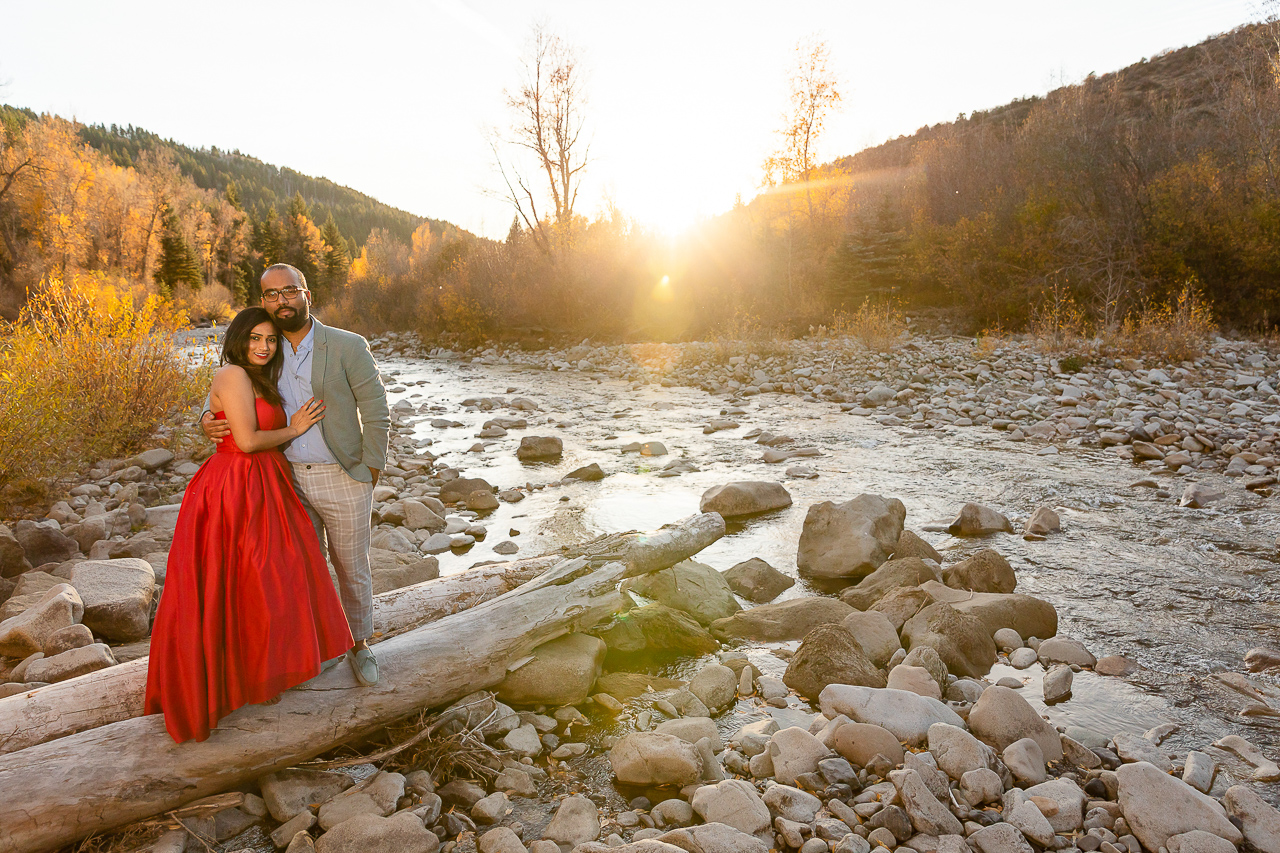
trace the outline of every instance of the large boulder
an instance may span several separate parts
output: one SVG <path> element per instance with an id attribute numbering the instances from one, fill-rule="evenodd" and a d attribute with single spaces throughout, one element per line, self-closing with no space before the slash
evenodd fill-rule
<path id="1" fill-rule="evenodd" d="M 1280 811 L 1265 801 L 1251 788 L 1245 785 L 1236 785 L 1228 788 L 1223 798 L 1223 803 L 1229 816 L 1236 818 L 1240 821 L 1245 840 L 1255 848 L 1266 853 L 1277 853 L 1280 849 Z"/>
<path id="2" fill-rule="evenodd" d="M 1014 690 L 999 686 L 992 686 L 985 689 L 970 711 L 968 721 L 969 730 L 981 740 L 1000 752 L 1013 743 L 1028 736 L 1037 742 L 1046 761 L 1053 762 L 1062 760 L 1061 740 L 1054 726 L 1044 719 Z"/>
<path id="3" fill-rule="evenodd" d="M 819 625 L 841 622 L 854 609 L 840 600 L 819 596 L 812 596 L 757 606 L 739 612 L 730 617 L 717 620 L 711 624 L 710 629 L 713 635 L 722 639 L 741 638 L 770 642 L 801 639 Z"/>
<path id="4" fill-rule="evenodd" d="M 673 651 L 701 654 L 716 651 L 720 643 L 690 615 L 662 604 L 654 603 L 635 608 L 620 615 L 612 624 L 595 632 L 606 644 L 611 652 L 626 654 L 647 651 Z"/>
<path id="5" fill-rule="evenodd" d="M 810 506 L 804 522 L 797 557 L 797 565 L 801 570 L 818 577 L 845 578 L 860 578 L 869 574 L 889 559 L 903 531 L 906 511 L 901 501 L 868 494 L 864 494 L 844 503 L 824 502 Z"/>
<path id="6" fill-rule="evenodd" d="M 36 567 L 53 562 L 64 562 L 76 554 L 79 549 L 78 543 L 56 527 L 27 520 L 21 520 L 16 523 L 13 531 L 16 539 L 23 549 L 28 563 Z"/>
<path id="7" fill-rule="evenodd" d="M 947 567 L 943 571 L 943 583 L 956 589 L 990 593 L 1012 593 L 1018 584 L 1012 566 L 994 549 L 985 549 L 964 560 Z"/>
<path id="8" fill-rule="evenodd" d="M 975 677 L 985 675 L 997 658 L 997 652 L 991 635 L 980 621 L 973 617 L 962 613 L 943 602 L 926 607 L 903 625 L 901 635 L 908 651 L 924 645 L 935 649 L 949 670 L 955 675 Z"/>
<path id="9" fill-rule="evenodd" d="M 1011 628 L 1024 638 L 1036 637 L 1043 639 L 1054 636 L 1057 631 L 1057 614 L 1053 606 L 1047 602 L 1025 594 L 1013 593 L 1007 594 L 972 592 L 956 590 L 937 582 L 927 582 L 920 586 L 934 601 L 947 603 L 957 611 L 978 619 L 990 634 L 1002 628 Z"/>
<path id="10" fill-rule="evenodd" d="M 579 633 L 571 633 L 536 647 L 533 651 L 533 659 L 509 674 L 495 689 L 502 702 L 515 705 L 549 705 L 554 706 L 578 704 L 585 700 L 601 671 L 606 651 L 605 643 L 597 637 Z"/>
<path id="11" fill-rule="evenodd" d="M 853 634 L 840 625 L 830 624 L 816 627 L 806 635 L 798 650 L 789 662 L 783 678 L 784 684 L 811 700 L 816 700 L 828 684 L 846 684 L 880 688 L 885 686 L 884 675 L 866 655 Z"/>
<path id="12" fill-rule="evenodd" d="M 96 634 L 117 642 L 129 642 L 144 638 L 149 634 L 151 606 L 155 588 L 155 575 L 150 565 L 142 559 L 124 558 L 111 560 L 81 562 L 72 569 L 71 581 L 84 603 L 83 623 Z"/>
<path id="13" fill-rule="evenodd" d="M 894 627 L 895 631 L 900 631 L 904 623 L 925 607 L 934 603 L 934 599 L 919 587 L 903 587 L 889 592 L 865 612 L 881 613 Z"/>
<path id="14" fill-rule="evenodd" d="M 632 732 L 619 739 L 609 753 L 610 764 L 618 781 L 625 784 L 642 785 L 667 785 L 684 786 L 698 781 L 702 774 L 702 762 L 696 747 L 673 735 L 650 732 Z"/>
<path id="15" fill-rule="evenodd" d="M 549 436 L 523 436 L 517 451 L 517 458 L 523 461 L 533 461 L 559 458 L 563 452 L 563 442 L 559 437 Z"/>
<path id="16" fill-rule="evenodd" d="M 948 528 L 948 532 L 956 536 L 982 536 L 997 532 L 1012 532 L 1012 525 L 1004 515 L 994 510 L 976 503 L 967 503 L 962 508 L 957 517 Z"/>
<path id="17" fill-rule="evenodd" d="M 704 625 L 732 615 L 742 609 L 724 576 L 713 567 L 691 560 L 685 560 L 667 569 L 624 581 L 623 590 L 632 590 L 646 597 L 687 613 Z"/>
<path id="18" fill-rule="evenodd" d="M 893 552 L 894 558 L 899 559 L 910 557 L 932 560 L 940 565 L 943 561 L 941 554 L 927 542 L 912 531 L 904 529 Z"/>
<path id="19" fill-rule="evenodd" d="M 688 683 L 688 691 L 713 712 L 730 706 L 735 701 L 738 678 L 731 668 L 714 662 L 703 667 Z"/>
<path id="20" fill-rule="evenodd" d="M 918 557 L 896 558 L 884 563 L 854 586 L 847 588 L 840 593 L 841 600 L 860 610 L 865 610 L 873 606 L 886 595 L 898 589 L 915 587 L 927 582 L 937 580 L 936 569 Z"/>
<path id="21" fill-rule="evenodd" d="M 768 481 L 737 481 L 714 487 L 706 491 L 702 496 L 700 503 L 700 512 L 715 512 L 726 518 L 747 516 L 792 506 L 792 499 L 788 491 L 779 483 Z"/>
<path id="22" fill-rule="evenodd" d="M 1228 818 L 1223 806 L 1216 800 L 1200 792 L 1178 779 L 1163 772 L 1147 761 L 1121 765 L 1116 772 L 1119 804 L 1130 829 L 1145 848 L 1154 851 L 1166 846 L 1170 837 L 1195 830 L 1204 830 L 1238 845 L 1243 839 L 1242 834 Z"/>
<path id="23" fill-rule="evenodd" d="M 404 553 L 371 547 L 369 553 L 374 594 L 376 595 L 438 578 L 439 574 L 439 560 L 433 556 L 423 557 L 417 554 Z"/>
<path id="24" fill-rule="evenodd" d="M 50 637 L 58 631 L 78 623 L 83 614 L 83 604 L 75 589 L 68 584 L 60 583 L 45 591 L 31 607 L 0 623 L 0 655 L 15 658 L 23 658 L 43 650 Z"/>
<path id="25" fill-rule="evenodd" d="M 33 570 L 18 576 L 10 595 L 0 607 L 0 623 L 24 612 L 39 603 L 48 591 L 65 583 L 65 579 L 37 570 Z"/>
<path id="26" fill-rule="evenodd" d="M 454 503 L 464 500 L 476 491 L 494 491 L 494 487 L 485 480 L 480 478 L 464 478 L 460 477 L 443 483 L 438 499 L 444 503 Z"/>
<path id="27" fill-rule="evenodd" d="M 344 774 L 324 771 L 296 769 L 286 769 L 267 775 L 260 780 L 261 794 L 271 815 L 276 821 L 285 822 L 306 810 L 313 804 L 321 804 L 352 786 L 354 782 L 351 777 Z"/>
<path id="28" fill-rule="evenodd" d="M 856 611 L 851 613 L 842 621 L 841 626 L 852 634 L 869 660 L 878 667 L 884 667 L 897 651 L 902 648 L 896 628 L 886 615 L 877 611 Z"/>
<path id="29" fill-rule="evenodd" d="M 930 726 L 940 722 L 959 727 L 964 727 L 964 721 L 950 708 L 938 700 L 907 691 L 847 685 L 831 684 L 822 691 L 818 699 L 823 713 L 829 720 L 842 713 L 853 721 L 880 726 L 894 734 L 900 741 L 919 746 L 925 741 Z"/>
<path id="30" fill-rule="evenodd" d="M 767 831 L 771 823 L 770 812 L 754 785 L 747 781 L 739 779 L 728 779 L 713 785 L 700 786 L 694 793 L 691 802 L 693 809 L 708 823 L 721 823 L 732 827 L 740 832 L 754 835 Z"/>
<path id="31" fill-rule="evenodd" d="M 734 593 L 754 603 L 767 603 L 795 584 L 795 579 L 784 574 L 760 558 L 754 558 L 736 564 L 724 573 L 725 580 Z"/>

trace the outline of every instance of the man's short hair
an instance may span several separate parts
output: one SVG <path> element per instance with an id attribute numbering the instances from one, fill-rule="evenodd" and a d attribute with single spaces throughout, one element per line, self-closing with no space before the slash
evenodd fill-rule
<path id="1" fill-rule="evenodd" d="M 263 273 L 260 281 L 274 271 L 286 271 L 291 274 L 297 286 L 303 290 L 308 290 L 304 274 L 297 268 L 289 264 L 283 263 L 277 263 L 268 267 Z"/>

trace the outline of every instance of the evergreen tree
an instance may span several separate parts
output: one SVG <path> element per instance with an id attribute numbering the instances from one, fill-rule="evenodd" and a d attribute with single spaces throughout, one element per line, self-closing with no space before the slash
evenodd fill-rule
<path id="1" fill-rule="evenodd" d="M 193 289 L 199 289 L 203 284 L 203 273 L 196 253 L 181 231 L 181 224 L 176 214 L 170 209 L 165 218 L 159 260 L 154 276 L 155 280 L 166 292 L 170 292 L 175 285 L 185 283 Z"/>
<path id="2" fill-rule="evenodd" d="M 289 204 L 287 217 L 284 222 L 284 242 L 281 260 L 299 269 L 318 296 L 323 292 L 323 285 L 319 275 L 323 249 L 320 232 L 311 219 L 309 206 L 298 191 Z"/>
<path id="3" fill-rule="evenodd" d="M 327 218 L 321 231 L 321 236 L 325 247 L 322 261 L 321 278 L 326 289 L 332 295 L 345 286 L 350 265 L 350 256 L 346 245 L 331 212 Z"/>

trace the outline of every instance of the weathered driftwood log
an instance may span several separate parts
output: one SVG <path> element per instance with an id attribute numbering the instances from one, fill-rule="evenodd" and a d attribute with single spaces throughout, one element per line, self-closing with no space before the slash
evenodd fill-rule
<path id="1" fill-rule="evenodd" d="M 612 558 L 628 564 L 628 575 L 664 568 L 690 557 L 723 535 L 723 520 L 714 514 L 702 514 L 653 533 L 612 534 L 566 549 L 566 553 L 480 566 L 464 572 L 374 596 L 375 643 L 411 629 L 467 609 L 512 590 L 534 578 L 568 556 L 587 556 L 594 560 Z M 14 752 L 43 742 L 141 715 L 148 663 L 145 658 L 0 700 L 0 754 Z"/>
<path id="2" fill-rule="evenodd" d="M 148 661 L 144 658 L 0 700 L 0 754 L 17 751 L 59 737 L 141 715 Z M 477 567 L 462 573 L 391 591 L 374 597 L 375 630 L 385 639 L 417 626 L 454 614 L 515 589 L 563 560 L 556 555 Z"/>
<path id="3" fill-rule="evenodd" d="M 564 562 L 532 581 L 497 598 L 387 640 L 379 646 L 381 681 L 371 688 L 360 687 L 346 667 L 337 667 L 283 694 L 278 705 L 245 707 L 227 716 L 206 742 L 173 744 L 159 715 L 123 720 L 0 756 L 0 785 L 5 801 L 0 817 L 0 853 L 35 853 L 52 850 L 95 832 L 107 831 L 166 811 L 308 759 L 424 707 L 438 706 L 502 681 L 510 664 L 520 660 L 538 645 L 563 634 L 593 626 L 624 606 L 618 581 L 635 573 L 640 561 L 603 563 L 585 556 Z M 695 553 L 724 533 L 722 518 L 698 516 L 669 531 Z"/>

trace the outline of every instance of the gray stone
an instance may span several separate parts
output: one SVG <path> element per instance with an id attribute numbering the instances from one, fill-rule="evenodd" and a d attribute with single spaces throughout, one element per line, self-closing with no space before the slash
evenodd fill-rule
<path id="1" fill-rule="evenodd" d="M 1012 525 L 1004 515 L 988 507 L 974 503 L 967 503 L 962 508 L 957 517 L 948 528 L 948 532 L 957 536 L 982 536 L 998 532 L 1012 532 Z"/>
<path id="2" fill-rule="evenodd" d="M 1200 830 L 1194 830 L 1189 832 L 1170 837 L 1167 844 L 1169 853 L 1235 853 L 1236 848 L 1234 844 L 1211 833 Z"/>
<path id="3" fill-rule="evenodd" d="M 273 818 L 278 821 L 287 821 L 304 811 L 311 805 L 323 803 L 354 785 L 352 779 L 347 775 L 323 771 L 303 770 L 283 770 L 263 777 L 260 781 L 261 794 Z"/>
<path id="4" fill-rule="evenodd" d="M 900 500 L 865 494 L 844 503 L 823 502 L 810 506 L 804 522 L 796 561 L 800 569 L 818 577 L 864 577 L 888 560 L 902 533 L 906 512 Z"/>
<path id="5" fill-rule="evenodd" d="M 927 607 L 903 624 L 901 634 L 904 646 L 910 651 L 919 646 L 927 646 L 934 649 L 951 672 L 959 676 L 979 677 L 985 674 L 996 660 L 996 649 L 990 633 L 978 619 L 965 614 L 945 603 L 937 603 Z"/>
<path id="6" fill-rule="evenodd" d="M 1119 804 L 1130 829 L 1146 849 L 1154 851 L 1166 846 L 1170 837 L 1197 829 L 1206 830 L 1235 844 L 1239 844 L 1243 837 L 1239 830 L 1230 822 L 1221 804 L 1147 762 L 1123 764 L 1116 772 Z"/>
<path id="7" fill-rule="evenodd" d="M 864 767 L 870 764 L 877 755 L 882 755 L 894 765 L 901 764 L 904 759 L 904 752 L 901 744 L 895 735 L 881 726 L 863 723 L 847 723 L 837 728 L 832 739 L 832 747 L 843 757 L 858 767 Z"/>
<path id="8" fill-rule="evenodd" d="M 404 795 L 404 776 L 398 773 L 380 772 L 362 787 L 346 791 L 334 797 L 320 807 L 318 816 L 320 826 L 328 832 L 339 825 L 357 816 L 369 816 L 384 817 L 395 812 L 399 798 Z M 381 824 L 366 824 L 373 827 Z"/>
<path id="9" fill-rule="evenodd" d="M 823 804 L 819 798 L 807 792 L 785 784 L 778 784 L 767 788 L 762 799 L 772 815 L 800 823 L 813 823 Z"/>
<path id="10" fill-rule="evenodd" d="M 525 724 L 514 729 L 503 736 L 503 746 L 520 756 L 535 757 L 542 752 L 542 744 L 537 731 L 534 726 Z"/>
<path id="11" fill-rule="evenodd" d="M 916 557 L 895 558 L 881 565 L 853 586 L 841 591 L 839 599 L 859 610 L 867 610 L 885 597 L 898 590 L 915 587 L 928 581 L 937 581 L 936 568 Z"/>
<path id="12" fill-rule="evenodd" d="M 471 808 L 470 815 L 477 824 L 490 825 L 499 822 L 512 811 L 512 806 L 510 801 L 503 792 L 495 792 L 476 802 Z"/>
<path id="13" fill-rule="evenodd" d="M 896 666 L 890 671 L 886 684 L 888 688 L 908 691 L 938 699 L 942 699 L 942 692 L 933 676 L 925 668 L 908 665 L 904 663 Z"/>
<path id="14" fill-rule="evenodd" d="M 779 483 L 768 481 L 737 481 L 711 488 L 703 494 L 700 503 L 700 513 L 715 512 L 726 518 L 741 517 L 788 507 L 792 505 L 792 498 L 785 488 Z"/>
<path id="15" fill-rule="evenodd" d="M 456 503 L 463 500 L 476 491 L 494 491 L 494 487 L 482 478 L 464 478 L 460 477 L 446 482 L 441 488 L 438 499 L 444 504 Z M 433 510 L 438 514 L 439 510 Z"/>
<path id="16" fill-rule="evenodd" d="M 1222 800 L 1227 814 L 1240 820 L 1245 840 L 1258 850 L 1267 853 L 1277 853 L 1280 849 L 1280 811 L 1265 801 L 1248 786 L 1238 785 L 1228 788 Z"/>
<path id="17" fill-rule="evenodd" d="M 996 823 L 978 830 L 968 837 L 969 845 L 981 853 L 1033 853 L 1033 849 L 1021 832 L 1009 823 Z"/>
<path id="18" fill-rule="evenodd" d="M 72 569 L 71 581 L 84 603 L 83 623 L 96 634 L 115 641 L 128 642 L 146 637 L 149 633 L 151 605 L 155 587 L 155 575 L 150 565 L 141 559 L 126 558 L 101 561 L 87 561 L 79 563 Z"/>
<path id="19" fill-rule="evenodd" d="M 710 625 L 711 634 L 722 639 L 740 638 L 774 642 L 801 639 L 819 625 L 841 622 L 854 608 L 841 601 L 823 596 L 810 596 L 761 605 L 741 611 L 728 618 L 717 620 Z"/>
<path id="20" fill-rule="evenodd" d="M 927 735 L 929 752 L 934 756 L 940 770 L 953 779 L 960 780 L 969 772 L 980 769 L 996 771 L 999 766 L 995 753 L 990 747 L 959 726 L 942 723 L 930 725 Z"/>
<path id="21" fill-rule="evenodd" d="M 852 612 L 842 621 L 841 626 L 852 634 L 866 656 L 876 667 L 884 667 L 895 652 L 902 648 L 897 632 L 893 624 L 883 613 L 875 611 Z"/>
<path id="22" fill-rule="evenodd" d="M 498 686 L 496 692 L 502 701 L 516 705 L 569 705 L 578 704 L 585 700 L 601 671 L 607 649 L 605 643 L 598 638 L 583 633 L 571 633 L 534 648 L 532 660 L 508 675 Z"/>
<path id="23" fill-rule="evenodd" d="M 142 452 L 128 460 L 126 464 L 140 467 L 149 472 L 153 472 L 171 463 L 175 459 L 174 455 L 170 450 L 163 448 L 154 448 Z"/>
<path id="24" fill-rule="evenodd" d="M 1144 737 L 1127 732 L 1118 734 L 1114 737 L 1113 741 L 1116 753 L 1123 760 L 1127 762 L 1149 762 L 1164 772 L 1170 772 L 1174 769 L 1171 760 L 1151 741 Z"/>
<path id="25" fill-rule="evenodd" d="M 769 743 L 768 754 L 773 764 L 774 776 L 778 783 L 786 785 L 794 785 L 798 776 L 808 773 L 816 772 L 819 761 L 830 755 L 830 750 L 816 737 L 803 729 L 794 726 L 782 729 L 773 735 Z"/>
<path id="26" fill-rule="evenodd" d="M 1088 667 L 1094 666 L 1096 659 L 1079 641 L 1067 638 L 1054 637 L 1049 639 L 1044 639 L 1037 650 L 1040 659 L 1052 663 L 1058 663 Z"/>
<path id="27" fill-rule="evenodd" d="M 963 828 L 960 822 L 931 792 L 918 773 L 912 770 L 894 770 L 889 775 L 889 779 L 894 785 L 917 832 L 935 836 L 946 834 L 962 834 Z"/>
<path id="28" fill-rule="evenodd" d="M 734 593 L 755 603 L 764 603 L 772 600 L 795 584 L 795 580 L 779 571 L 763 560 L 757 557 L 737 564 L 724 573 L 725 580 Z"/>
<path id="29" fill-rule="evenodd" d="M 423 557 L 415 553 L 400 552 L 370 547 L 370 557 L 373 591 L 376 595 L 438 578 L 439 574 L 439 560 L 433 556 Z"/>
<path id="30" fill-rule="evenodd" d="M 1000 775 L 993 770 L 982 767 L 967 771 L 960 778 L 959 792 L 966 801 L 975 808 L 986 803 L 1000 802 L 1003 795 L 1003 784 Z"/>
<path id="31" fill-rule="evenodd" d="M 587 482 L 593 482 L 602 480 L 606 475 L 598 463 L 593 463 L 576 469 L 563 476 L 563 480 L 577 480 Z"/>
<path id="32" fill-rule="evenodd" d="M 732 616 L 742 609 L 724 575 L 711 567 L 692 560 L 685 560 L 668 569 L 648 574 L 624 582 L 623 589 L 635 591 L 646 597 L 687 613 L 704 625 L 709 625 L 716 620 Z"/>
<path id="33" fill-rule="evenodd" d="M 21 610 L 15 615 L 0 622 L 0 655 L 19 658 L 42 651 L 49 638 L 59 631 L 78 623 L 83 613 L 83 605 L 78 594 L 74 588 L 64 583 L 55 583 L 38 595 L 34 593 L 28 594 L 31 606 Z"/>
<path id="34" fill-rule="evenodd" d="M 477 844 L 480 853 L 528 853 L 527 849 L 513 830 L 508 827 L 503 826 L 492 828 L 479 837 Z M 560 850 L 557 846 L 556 853 Z"/>
<path id="35" fill-rule="evenodd" d="M 303 810 L 271 832 L 271 838 L 274 845 L 278 848 L 287 847 L 292 839 L 300 832 L 305 832 L 316 825 L 316 816 L 309 810 Z"/>
<path id="36" fill-rule="evenodd" d="M 657 733 L 674 735 L 691 744 L 695 744 L 703 738 L 711 738 L 713 752 L 718 752 L 723 748 L 715 722 L 707 717 L 683 717 L 664 721 L 652 730 Z"/>
<path id="37" fill-rule="evenodd" d="M 109 647 L 101 643 L 95 643 L 90 645 L 66 651 L 51 657 L 45 657 L 29 665 L 24 677 L 28 683 L 34 682 L 55 683 L 113 666 L 116 662 Z"/>
<path id="38" fill-rule="evenodd" d="M 1004 687 L 993 686 L 986 689 L 970 711 L 968 721 L 969 730 L 981 740 L 998 750 L 1002 751 L 1011 744 L 1025 737 L 1032 737 L 1039 746 L 1046 761 L 1054 762 L 1062 759 L 1061 743 L 1057 732 L 1052 725 L 1038 715 L 1032 707 L 1014 691 Z"/>
<path id="39" fill-rule="evenodd" d="M 818 626 L 808 633 L 788 664 L 783 680 L 786 685 L 811 700 L 816 700 L 828 684 L 847 684 L 878 688 L 886 686 L 884 676 L 866 656 L 853 634 L 840 625 L 829 624 Z"/>
<path id="40" fill-rule="evenodd" d="M 706 823 L 706 824 L 673 830 L 659 837 L 658 841 L 664 846 L 636 848 L 635 853 L 676 853 L 680 851 L 698 851 L 702 853 L 768 853 L 770 846 L 764 842 L 723 823 Z M 628 849 L 631 845 L 618 848 L 603 848 L 599 853 L 632 853 Z M 584 847 L 576 849 L 573 853 L 598 853 Z"/>
<path id="41" fill-rule="evenodd" d="M 517 451 L 517 457 L 523 461 L 527 461 L 551 459 L 560 457 L 563 452 L 563 442 L 559 437 L 549 436 L 523 436 Z"/>
<path id="42" fill-rule="evenodd" d="M 31 570 L 33 566 L 27 559 L 22 545 L 8 528 L 0 524 L 0 577 L 11 578 Z"/>
<path id="43" fill-rule="evenodd" d="M 699 781 L 702 773 L 702 762 L 694 745 L 672 735 L 649 732 L 634 732 L 621 737 L 610 750 L 609 759 L 615 775 L 621 783 L 637 785 L 688 785 Z"/>
<path id="44" fill-rule="evenodd" d="M 659 803 L 650 810 L 651 815 L 659 827 L 665 828 L 677 826 L 687 826 L 693 822 L 694 810 L 690 803 L 680 799 L 672 798 Z"/>
<path id="45" fill-rule="evenodd" d="M 14 536 L 23 549 L 27 562 L 32 566 L 38 567 L 50 562 L 63 562 L 78 553 L 78 543 L 63 533 L 59 529 L 27 520 L 21 520 L 16 523 L 13 530 Z"/>
<path id="46" fill-rule="evenodd" d="M 692 808 L 708 823 L 722 823 L 752 836 L 767 831 L 771 822 L 770 811 L 753 785 L 747 781 L 736 779 L 728 779 L 712 785 L 700 786 L 692 796 Z"/>
<path id="47" fill-rule="evenodd" d="M 915 557 L 925 560 L 931 560 L 940 565 L 944 560 L 936 549 L 912 531 L 904 529 L 894 549 L 893 555 L 896 560 L 908 557 Z"/>
<path id="48" fill-rule="evenodd" d="M 1042 682 L 1042 688 L 1044 700 L 1047 705 L 1052 705 L 1069 699 L 1072 694 L 1073 672 L 1068 665 L 1054 665 L 1045 675 Z"/>
<path id="49" fill-rule="evenodd" d="M 1044 814 L 1040 810 L 1036 803 L 1026 798 L 1022 791 L 1015 788 L 1006 793 L 1003 802 L 1003 812 L 1004 820 L 1022 832 L 1028 839 L 1041 847 L 1048 847 L 1052 846 L 1055 833 Z"/>
<path id="50" fill-rule="evenodd" d="M 943 582 L 948 586 L 958 589 L 990 593 L 1012 593 L 1018 584 L 1012 566 L 994 549 L 985 549 L 964 560 L 949 566 L 943 570 Z"/>
<path id="51" fill-rule="evenodd" d="M 410 812 L 406 811 L 387 817 L 371 813 L 356 814 L 329 830 L 315 843 L 316 853 L 372 853 L 376 851 L 394 851 L 398 853 L 436 853 L 440 845 L 438 837 L 424 826 L 421 820 Z"/>
<path id="52" fill-rule="evenodd" d="M 1085 807 L 1089 798 L 1077 783 L 1068 777 L 1049 780 L 1025 789 L 1024 793 L 1029 798 L 1041 798 L 1051 800 L 1057 804 L 1057 810 L 1042 810 L 1055 833 L 1060 834 L 1078 833 L 1083 829 Z"/>
<path id="53" fill-rule="evenodd" d="M 1017 780 L 1025 785 L 1037 785 L 1047 779 L 1043 753 L 1034 738 L 1026 737 L 1013 742 L 1002 751 L 1002 760 Z"/>
<path id="54" fill-rule="evenodd" d="M 687 689 L 711 711 L 717 711 L 732 705 L 736 698 L 737 678 L 732 669 L 718 664 L 707 664 L 688 682 Z"/>
<path id="55" fill-rule="evenodd" d="M 554 816 L 543 832 L 543 838 L 554 841 L 559 844 L 572 846 L 596 840 L 602 831 L 597 809 L 594 803 L 585 796 L 575 795 L 566 797 L 561 801 Z"/>
<path id="56" fill-rule="evenodd" d="M 901 741 L 918 746 L 925 741 L 930 726 L 940 722 L 963 728 L 964 722 L 954 711 L 938 700 L 906 691 L 833 684 L 822 690 L 819 700 L 823 713 L 830 719 L 841 713 L 855 721 L 882 726 Z"/>
<path id="57" fill-rule="evenodd" d="M 1041 506 L 1034 511 L 1024 527 L 1024 535 L 1044 536 L 1061 530 L 1061 521 L 1059 515 L 1051 507 Z"/>
<path id="58" fill-rule="evenodd" d="M 92 633 L 87 627 L 81 624 L 75 624 L 56 630 L 47 637 L 43 649 L 46 657 L 53 657 L 63 652 L 91 645 L 94 641 Z"/>

